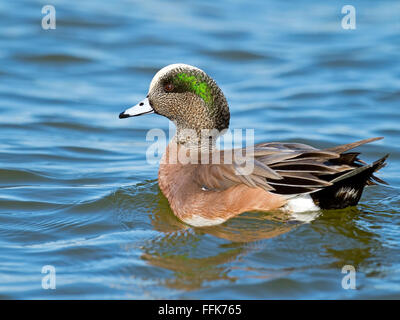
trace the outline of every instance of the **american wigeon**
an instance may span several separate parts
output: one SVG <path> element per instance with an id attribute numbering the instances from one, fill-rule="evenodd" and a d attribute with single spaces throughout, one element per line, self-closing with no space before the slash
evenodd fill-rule
<path id="1" fill-rule="evenodd" d="M 119 114 L 120 119 L 150 113 L 163 115 L 174 122 L 177 128 L 175 137 L 171 140 L 161 161 L 158 178 L 159 187 L 168 200 L 175 215 L 185 223 L 195 226 L 207 226 L 219 224 L 241 213 L 251 211 L 268 211 L 281 209 L 292 212 L 312 211 L 322 209 L 336 209 L 356 205 L 360 199 L 365 185 L 375 185 L 374 181 L 386 183 L 372 174 L 385 165 L 386 156 L 368 165 L 358 158 L 359 153 L 346 151 L 381 138 L 372 138 L 348 144 L 321 150 L 304 144 L 275 142 L 256 144 L 252 150 L 244 148 L 242 160 L 251 159 L 253 165 L 251 172 L 244 172 L 243 167 L 247 162 L 240 162 L 227 150 L 218 150 L 215 146 L 215 141 L 224 129 L 228 129 L 230 117 L 229 107 L 224 94 L 214 80 L 199 68 L 184 64 L 174 64 L 165 67 L 156 73 L 150 84 L 148 95 L 143 101 Z M 184 156 L 182 162 L 177 153 Z"/>

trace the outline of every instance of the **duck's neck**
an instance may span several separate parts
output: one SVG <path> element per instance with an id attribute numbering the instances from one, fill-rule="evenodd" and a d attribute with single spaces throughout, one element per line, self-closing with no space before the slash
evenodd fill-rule
<path id="1" fill-rule="evenodd" d="M 210 152 L 216 149 L 216 141 L 218 138 L 220 133 L 216 130 L 201 130 L 185 129 L 178 127 L 176 133 L 171 142 L 175 143 L 186 148 L 190 150 L 202 152 Z"/>

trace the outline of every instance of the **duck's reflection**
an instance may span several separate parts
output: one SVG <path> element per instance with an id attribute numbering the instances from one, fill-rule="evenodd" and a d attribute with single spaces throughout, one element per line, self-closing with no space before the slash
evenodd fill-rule
<path id="1" fill-rule="evenodd" d="M 299 227 L 307 228 L 306 234 L 298 242 L 292 252 L 297 257 L 303 254 L 303 249 L 320 261 L 324 261 L 320 268 L 340 268 L 347 263 L 358 267 L 371 257 L 372 251 L 370 247 L 380 246 L 376 239 L 375 234 L 367 231 L 355 222 L 362 212 L 355 207 L 333 212 L 326 212 L 312 223 L 306 225 L 289 219 L 284 213 L 265 214 L 249 213 L 243 214 L 218 226 L 199 228 L 193 228 L 179 221 L 174 215 L 169 207 L 168 202 L 158 189 L 157 183 L 153 182 L 149 187 L 151 191 L 146 196 L 146 203 L 153 203 L 147 207 L 152 228 L 160 232 L 158 236 L 147 241 L 140 246 L 142 253 L 141 258 L 151 265 L 173 272 L 171 276 L 160 280 L 164 286 L 182 290 L 191 290 L 198 289 L 216 281 L 235 281 L 240 278 L 262 278 L 267 279 L 283 277 L 296 270 L 307 269 L 318 266 L 305 261 L 300 264 L 305 266 L 277 268 L 249 267 L 245 259 L 250 253 L 263 251 L 263 255 L 268 253 L 267 247 L 270 242 L 259 241 L 265 239 L 271 239 L 282 235 Z M 357 248 L 361 243 L 363 248 Z"/>
<path id="2" fill-rule="evenodd" d="M 140 248 L 143 252 L 141 258 L 150 264 L 173 272 L 173 277 L 163 280 L 163 284 L 169 287 L 182 290 L 191 290 L 203 287 L 205 283 L 215 281 L 237 281 L 237 275 L 243 270 L 254 273 L 255 278 L 263 277 L 270 278 L 282 275 L 282 270 L 263 270 L 262 275 L 256 270 L 251 270 L 247 267 L 232 264 L 240 261 L 242 257 L 257 248 L 257 240 L 272 238 L 288 232 L 300 224 L 288 221 L 283 214 L 271 215 L 251 213 L 242 215 L 218 226 L 199 228 L 193 228 L 179 221 L 174 215 L 169 207 L 168 202 L 158 189 L 154 198 L 155 204 L 152 211 L 149 215 L 151 223 L 155 230 L 161 232 L 161 236 L 151 239 Z"/>
<path id="3" fill-rule="evenodd" d="M 339 210 L 330 210 L 324 211 L 324 215 L 317 221 L 311 225 L 313 231 L 321 235 L 321 244 L 323 255 L 331 258 L 332 262 L 328 266 L 340 269 L 345 265 L 352 265 L 358 270 L 365 267 L 369 268 L 372 266 L 367 262 L 374 260 L 375 253 L 382 249 L 382 245 L 377 235 L 369 228 L 365 222 L 369 219 L 373 219 L 373 213 L 369 212 L 362 208 L 350 207 Z"/>

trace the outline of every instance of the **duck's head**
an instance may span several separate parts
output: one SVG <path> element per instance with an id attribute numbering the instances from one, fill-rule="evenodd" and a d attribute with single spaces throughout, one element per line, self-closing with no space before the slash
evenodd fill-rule
<path id="1" fill-rule="evenodd" d="M 228 105 L 225 97 L 222 91 L 213 79 L 200 69 L 186 64 L 173 64 L 165 67 L 158 71 L 151 81 L 147 97 L 136 105 L 126 110 L 119 115 L 120 118 L 124 118 L 142 115 L 149 113 L 154 113 L 162 115 L 166 117 L 175 123 L 178 131 L 182 129 L 191 129 L 196 131 L 217 129 L 219 131 L 227 129 L 229 125 L 230 115 Z"/>

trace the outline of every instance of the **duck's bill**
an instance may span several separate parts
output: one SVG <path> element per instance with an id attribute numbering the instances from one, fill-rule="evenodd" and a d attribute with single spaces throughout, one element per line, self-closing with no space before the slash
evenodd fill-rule
<path id="1" fill-rule="evenodd" d="M 144 114 L 154 113 L 154 111 L 149 102 L 148 98 L 146 98 L 134 106 L 130 108 L 119 114 L 119 119 L 125 118 L 143 115 Z"/>

